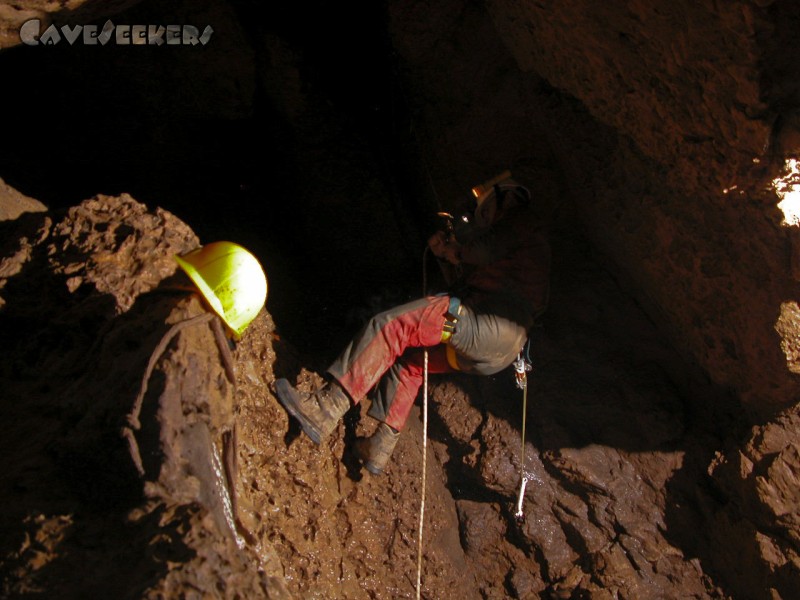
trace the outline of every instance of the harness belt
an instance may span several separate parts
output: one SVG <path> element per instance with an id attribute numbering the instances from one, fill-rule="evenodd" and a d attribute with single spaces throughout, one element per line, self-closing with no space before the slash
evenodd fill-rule
<path id="1" fill-rule="evenodd" d="M 461 302 L 457 297 L 451 296 L 449 302 L 448 310 L 446 314 L 442 329 L 441 342 L 446 343 L 448 342 L 455 331 L 456 325 L 459 319 L 461 311 Z"/>
<path id="2" fill-rule="evenodd" d="M 456 329 L 456 325 L 460 317 L 462 306 L 459 298 L 451 296 L 442 329 L 441 342 L 447 344 L 446 349 L 446 357 L 449 364 L 454 369 L 459 370 L 456 354 L 455 350 L 448 343 Z"/>

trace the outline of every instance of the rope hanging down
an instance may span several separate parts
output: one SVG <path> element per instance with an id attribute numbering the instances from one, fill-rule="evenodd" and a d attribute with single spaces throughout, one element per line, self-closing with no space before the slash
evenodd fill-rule
<path id="1" fill-rule="evenodd" d="M 528 352 L 530 340 L 527 340 L 525 350 L 525 357 L 521 351 L 518 355 L 517 360 L 513 363 L 517 387 L 523 391 L 522 425 L 521 430 L 520 487 L 517 504 L 517 509 L 515 515 L 516 520 L 520 523 L 524 521 L 523 505 L 525 490 L 528 480 L 525 470 L 526 421 L 527 419 L 527 373 L 532 370 L 532 365 L 528 356 Z"/>
<path id="2" fill-rule="evenodd" d="M 423 402 L 423 435 L 422 458 L 422 473 L 421 496 L 419 519 L 418 541 L 417 564 L 416 597 L 419 600 L 421 591 L 422 554 L 423 542 L 423 524 L 425 503 L 427 452 L 427 441 L 428 407 L 427 397 L 428 389 L 428 352 L 426 348 L 424 352 L 424 379 Z"/>
<path id="3" fill-rule="evenodd" d="M 416 582 L 416 599 L 420 600 L 421 588 L 422 556 L 424 515 L 426 488 L 427 452 L 428 403 L 428 351 L 426 347 L 423 352 L 424 361 L 423 380 L 423 426 L 421 498 L 418 525 L 417 573 Z M 426 267 L 429 247 L 426 246 L 423 256 L 423 295 L 427 295 L 427 271 Z"/>

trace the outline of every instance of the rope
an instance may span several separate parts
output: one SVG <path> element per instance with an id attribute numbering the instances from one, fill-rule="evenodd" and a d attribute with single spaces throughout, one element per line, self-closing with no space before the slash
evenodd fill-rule
<path id="1" fill-rule="evenodd" d="M 528 385 L 527 376 L 527 372 L 531 370 L 531 366 L 528 353 L 530 340 L 528 340 L 525 347 L 520 353 L 514 364 L 517 387 L 522 388 L 523 396 L 521 436 L 520 469 L 520 487 L 515 516 L 518 522 L 524 521 L 523 505 L 526 485 L 528 480 L 525 470 L 525 457 Z M 523 350 L 525 354 L 523 357 Z"/>
<path id="2" fill-rule="evenodd" d="M 424 359 L 423 380 L 423 435 L 422 454 L 421 495 L 418 526 L 417 568 L 416 587 L 416 599 L 420 600 L 421 588 L 422 556 L 425 502 L 426 488 L 427 454 L 428 403 L 428 351 L 425 347 L 423 354 Z M 423 295 L 427 295 L 427 274 L 426 265 L 429 247 L 426 246 L 423 256 Z"/>
<path id="3" fill-rule="evenodd" d="M 418 539 L 417 565 L 416 596 L 417 600 L 420 600 L 421 588 L 422 556 L 423 540 L 423 525 L 425 504 L 426 486 L 427 448 L 428 405 L 428 352 L 426 348 L 424 352 L 424 377 L 423 400 L 423 434 L 421 498 L 419 516 Z"/>
<path id="4" fill-rule="evenodd" d="M 526 431 L 527 409 L 527 383 L 523 389 L 523 412 L 521 432 L 521 459 L 520 465 L 521 473 L 521 477 L 525 478 L 525 453 Z"/>

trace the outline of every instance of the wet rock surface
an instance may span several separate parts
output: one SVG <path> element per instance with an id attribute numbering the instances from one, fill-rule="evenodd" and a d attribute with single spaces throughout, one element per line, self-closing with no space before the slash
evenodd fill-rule
<path id="1" fill-rule="evenodd" d="M 0 212 L 0 221 L 12 220 L 24 213 L 31 212 L 41 212 L 47 210 L 46 206 L 37 200 L 28 197 L 22 194 L 12 187 L 0 179 L 0 192 L 2 212 Z"/>
<path id="2" fill-rule="evenodd" d="M 27 94 L 9 95 L 3 179 L 26 183 L 24 194 L 2 185 L 0 224 L 0 448 L 7 464 L 0 476 L 0 569 L 3 597 L 264 597 L 413 598 L 422 478 L 422 410 L 413 415 L 384 478 L 362 474 L 349 453 L 353 440 L 375 426 L 358 407 L 320 449 L 304 438 L 270 393 L 273 379 L 285 376 L 310 389 L 343 340 L 365 317 L 419 289 L 417 254 L 428 214 L 457 206 L 473 184 L 508 167 L 532 189 L 539 208 L 554 219 L 555 264 L 552 306 L 533 335 L 523 466 L 522 397 L 510 371 L 485 379 L 435 377 L 431 381 L 422 587 L 425 598 L 793 598 L 800 587 L 798 390 L 797 228 L 782 220 L 769 180 L 785 157 L 796 156 L 797 8 L 790 2 L 677 3 L 669 7 L 634 0 L 610 9 L 591 2 L 388 2 L 386 23 L 364 6 L 331 8 L 321 2 L 260 12 L 252 2 L 175 3 L 170 14 L 143 2 L 122 20 L 161 23 L 178 17 L 215 26 L 213 45 L 155 53 L 156 49 L 18 48 L 2 56 L 7 79 L 26 91 L 46 82 L 61 100 L 37 106 Z M 271 301 L 240 342 L 226 350 L 204 305 L 176 271 L 172 256 L 211 240 L 221 230 L 257 251 L 270 275 Z M 391 35 L 390 61 L 381 61 L 384 40 L 346 22 L 367 15 Z M 26 9 L 0 6 L 0 48 Z M 71 14 L 77 20 L 102 17 L 128 4 L 109 1 Z M 515 519 L 521 475 L 528 476 L 522 521 Z M 75 3 L 29 6 L 37 14 L 78 8 Z"/>
<path id="3" fill-rule="evenodd" d="M 129 197 L 96 197 L 61 214 L 43 213 L 16 222 L 4 255 L 19 266 L 3 279 L 3 451 L 12 466 L 3 472 L 3 593 L 10 597 L 57 592 L 60 597 L 108 596 L 133 597 L 191 596 L 389 598 L 414 596 L 422 477 L 422 412 L 418 406 L 383 477 L 363 473 L 350 454 L 352 440 L 375 427 L 362 405 L 350 411 L 333 436 L 318 448 L 305 438 L 270 393 L 277 376 L 291 377 L 308 390 L 320 382 L 264 310 L 233 349 L 217 342 L 210 313 L 175 270 L 172 256 L 200 243 L 189 227 L 168 212 L 149 209 Z M 704 460 L 718 442 L 706 432 L 692 431 L 691 398 L 682 396 L 672 378 L 682 366 L 637 307 L 575 241 L 562 238 L 553 306 L 532 338 L 524 471 L 528 479 L 521 523 L 514 517 L 521 474 L 522 395 L 510 370 L 489 378 L 435 377 L 430 382 L 426 501 L 421 574 L 423 598 L 576 597 L 724 597 L 697 559 L 682 545 L 688 522 L 671 520 L 671 510 L 698 482 L 680 477 L 691 461 Z M 762 502 L 774 510 L 787 480 L 775 474 Z M 788 445 L 772 472 L 795 464 Z M 224 367 L 224 353 L 231 352 L 234 380 Z"/>

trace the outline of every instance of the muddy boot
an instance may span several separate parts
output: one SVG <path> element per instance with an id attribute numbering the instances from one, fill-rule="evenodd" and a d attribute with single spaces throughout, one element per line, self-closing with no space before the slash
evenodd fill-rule
<path id="1" fill-rule="evenodd" d="M 315 392 L 311 393 L 298 391 L 285 379 L 278 379 L 276 383 L 276 391 L 279 400 L 289 413 L 299 421 L 305 434 L 317 445 L 335 429 L 340 419 L 351 407 L 350 399 L 339 384 L 335 382 L 328 383 Z"/>
<path id="2" fill-rule="evenodd" d="M 393 451 L 401 433 L 382 421 L 372 436 L 368 438 L 361 438 L 357 440 L 354 445 L 354 452 L 367 470 L 374 475 L 378 475 L 382 473 L 391 457 Z"/>

